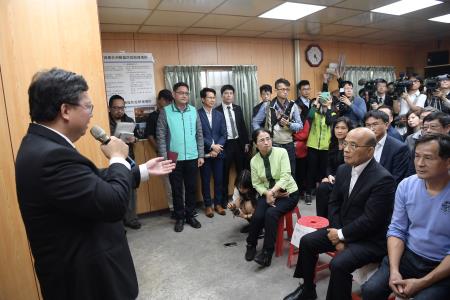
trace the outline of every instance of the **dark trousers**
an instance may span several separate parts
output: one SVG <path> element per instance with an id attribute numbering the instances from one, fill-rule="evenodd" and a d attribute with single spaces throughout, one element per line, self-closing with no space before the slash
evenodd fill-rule
<path id="1" fill-rule="evenodd" d="M 364 241 L 352 243 L 346 244 L 346 248 L 330 261 L 330 277 L 326 300 L 351 300 L 352 278 L 352 272 L 361 267 L 372 262 L 379 262 L 386 253 L 386 248 L 372 242 Z M 303 278 L 305 287 L 311 289 L 315 289 L 314 278 L 315 269 L 318 258 L 318 254 L 336 250 L 328 239 L 326 229 L 320 229 L 320 230 L 307 234 L 301 238 L 299 248 L 299 254 L 294 276 L 298 278 Z"/>
<path id="2" fill-rule="evenodd" d="M 328 202 L 334 185 L 328 182 L 321 182 L 318 187 L 317 189 L 316 196 L 316 212 L 317 216 L 322 216 L 320 217 L 328 218 Z"/>
<path id="3" fill-rule="evenodd" d="M 378 270 L 362 287 L 362 296 L 364 300 L 385 300 L 392 292 L 389 286 L 389 280 L 390 274 L 388 257 L 386 256 L 383 260 Z M 437 267 L 440 262 L 432 261 L 422 257 L 405 248 L 405 250 L 401 258 L 399 269 L 403 279 L 414 278 L 419 278 L 423 277 Z M 420 291 L 414 296 L 414 300 L 443 299 L 447 299 L 450 295 L 450 277 L 448 277 Z"/>
<path id="4" fill-rule="evenodd" d="M 136 189 L 130 189 L 129 196 L 129 200 L 127 210 L 124 217 L 123 221 L 126 223 L 130 223 L 135 222 L 138 220 L 138 217 L 136 213 L 136 209 L 137 193 Z"/>
<path id="5" fill-rule="evenodd" d="M 224 206 L 223 195 L 223 189 L 222 185 L 223 179 L 223 158 L 206 158 L 204 164 L 200 169 L 202 189 L 202 194 L 205 207 L 211 206 L 212 204 Z M 214 201 L 211 200 L 210 186 L 211 172 L 214 179 Z"/>
<path id="6" fill-rule="evenodd" d="M 290 164 L 292 177 L 295 178 L 296 170 L 296 166 L 295 149 L 294 144 L 293 142 L 289 142 L 291 143 L 283 144 L 273 143 L 273 146 L 278 147 L 280 147 L 286 149 L 287 152 L 289 157 Z"/>
<path id="7" fill-rule="evenodd" d="M 169 175 L 170 185 L 171 183 L 173 201 L 174 211 L 176 219 L 180 220 L 185 218 L 189 218 L 193 216 L 193 212 L 195 208 L 195 203 L 198 168 L 197 159 L 192 160 L 178 161 L 176 163 L 176 167 Z M 185 201 L 183 201 L 183 182 L 185 187 L 184 191 L 185 193 L 184 197 Z"/>
<path id="8" fill-rule="evenodd" d="M 325 176 L 328 160 L 328 150 L 319 150 L 312 148 L 308 147 L 308 161 L 307 165 L 308 171 L 307 181 L 306 182 L 307 192 L 311 192 L 316 187 L 316 183 L 321 181 Z"/>
<path id="9" fill-rule="evenodd" d="M 255 246 L 257 245 L 258 236 L 263 228 L 265 229 L 263 248 L 271 253 L 273 253 L 276 238 L 278 222 L 280 218 L 286 213 L 294 209 L 298 202 L 298 192 L 296 191 L 287 197 L 276 199 L 275 203 L 275 207 L 268 205 L 266 201 L 266 197 L 262 196 L 258 198 L 256 208 L 251 221 L 250 226 L 249 234 L 247 238 L 247 244 Z"/>
<path id="10" fill-rule="evenodd" d="M 223 201 L 228 203 L 228 193 L 229 177 L 230 169 L 233 163 L 235 164 L 236 176 L 238 176 L 243 168 L 243 164 L 245 157 L 244 149 L 242 147 L 238 139 L 231 140 L 227 140 L 224 146 L 224 173 L 223 182 L 224 182 L 223 189 Z"/>
<path id="11" fill-rule="evenodd" d="M 296 158 L 296 166 L 295 171 L 296 169 L 296 175 L 295 177 L 297 185 L 299 189 L 299 192 L 305 192 L 306 190 L 307 167 L 307 157 L 303 157 L 305 158 Z"/>

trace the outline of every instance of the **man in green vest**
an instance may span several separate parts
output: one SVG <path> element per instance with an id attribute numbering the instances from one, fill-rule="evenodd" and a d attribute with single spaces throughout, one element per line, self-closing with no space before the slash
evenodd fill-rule
<path id="1" fill-rule="evenodd" d="M 159 142 L 159 153 L 166 158 L 176 162 L 176 168 L 169 177 L 170 182 L 172 189 L 173 205 L 176 219 L 176 223 L 174 228 L 175 232 L 181 232 L 184 228 L 185 222 L 197 229 L 201 227 L 200 223 L 194 216 L 194 211 L 196 202 L 195 198 L 196 194 L 198 168 L 202 166 L 204 162 L 204 146 L 201 122 L 197 112 L 194 106 L 188 104 L 189 98 L 189 86 L 183 82 L 179 82 L 174 85 L 173 90 L 174 102 L 162 109 L 159 115 L 157 125 L 157 139 Z M 185 201 L 183 201 L 183 181 L 185 188 Z"/>

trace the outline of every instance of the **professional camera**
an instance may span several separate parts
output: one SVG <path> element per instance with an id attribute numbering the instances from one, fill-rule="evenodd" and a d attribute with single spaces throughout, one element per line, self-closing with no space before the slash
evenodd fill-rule
<path id="1" fill-rule="evenodd" d="M 424 86 L 425 84 L 426 92 L 429 94 L 433 94 L 440 86 L 440 81 L 448 79 L 450 79 L 450 75 L 446 74 L 444 75 L 440 75 L 438 76 L 425 79 Z"/>
<path id="2" fill-rule="evenodd" d="M 398 99 L 402 93 L 406 92 L 412 87 L 413 83 L 412 81 L 407 79 L 406 75 L 404 73 L 400 73 L 400 77 L 393 83 L 394 90 L 392 95 L 394 100 Z"/>
<path id="3" fill-rule="evenodd" d="M 379 79 L 371 80 L 367 80 L 363 78 L 362 78 L 358 81 L 358 85 L 363 86 L 362 93 L 364 98 L 365 98 L 367 94 L 369 99 L 375 98 L 374 97 L 376 91 L 377 85 L 377 84 L 379 81 Z"/>

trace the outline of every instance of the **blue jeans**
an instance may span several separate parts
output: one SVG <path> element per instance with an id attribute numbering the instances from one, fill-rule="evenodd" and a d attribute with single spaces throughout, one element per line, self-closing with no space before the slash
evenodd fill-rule
<path id="1" fill-rule="evenodd" d="M 385 256 L 378 270 L 362 287 L 362 299 L 367 300 L 375 300 L 386 299 L 392 292 L 389 286 L 389 280 L 390 274 L 388 257 Z M 439 262 L 431 261 L 416 254 L 406 248 L 401 258 L 399 270 L 404 279 L 413 278 L 419 278 L 423 277 L 434 269 L 439 265 Z M 433 284 L 433 285 L 420 291 L 414 296 L 414 300 L 447 299 L 450 294 L 450 277 Z"/>

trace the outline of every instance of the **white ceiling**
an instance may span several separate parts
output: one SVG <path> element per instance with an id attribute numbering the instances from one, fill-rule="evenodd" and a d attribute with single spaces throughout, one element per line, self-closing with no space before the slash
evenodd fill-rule
<path id="1" fill-rule="evenodd" d="M 347 41 L 387 43 L 397 42 L 404 43 L 414 43 L 436 39 L 450 39 L 450 24 L 434 22 L 426 19 L 450 13 L 450 0 L 446 0 L 441 4 L 401 16 L 388 15 L 370 12 L 370 10 L 397 1 L 394 0 L 289 0 L 293 2 L 315 4 L 328 6 L 327 8 L 296 21 L 289 21 L 270 19 L 263 19 L 256 17 L 284 2 L 276 0 L 98 0 L 100 24 L 102 32 L 170 33 L 175 34 L 190 34 L 259 37 L 305 39 L 343 40 Z"/>

